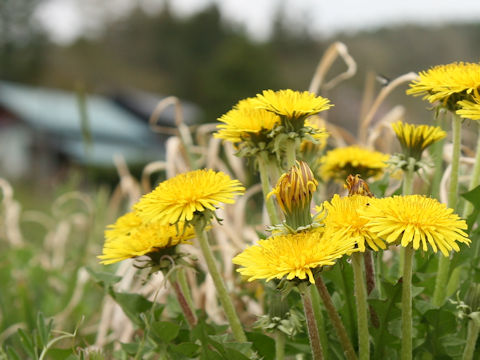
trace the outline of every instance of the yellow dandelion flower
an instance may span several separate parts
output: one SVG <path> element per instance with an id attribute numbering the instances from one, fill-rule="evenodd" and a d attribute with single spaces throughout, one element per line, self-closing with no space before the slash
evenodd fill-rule
<path id="1" fill-rule="evenodd" d="M 359 216 L 362 209 L 366 208 L 372 199 L 368 196 L 356 195 L 345 197 L 341 197 L 336 193 L 330 202 L 326 201 L 323 203 L 323 207 L 317 207 L 317 211 L 321 209 L 326 212 L 326 216 L 323 221 L 325 225 L 325 237 L 329 237 L 337 241 L 342 241 L 345 239 L 352 239 L 357 245 L 359 251 L 364 252 L 366 248 L 366 244 L 372 249 L 376 251 L 387 248 L 384 242 L 376 234 L 366 227 L 368 220 Z"/>
<path id="2" fill-rule="evenodd" d="M 327 154 L 320 159 L 320 164 L 319 175 L 326 181 L 333 179 L 343 182 L 348 175 L 353 174 L 357 174 L 366 179 L 370 177 L 375 177 L 380 176 L 387 165 L 386 162 L 389 158 L 389 155 L 355 146 L 347 146 L 349 147 L 339 148 L 327 152 Z"/>
<path id="3" fill-rule="evenodd" d="M 479 97 L 475 97 L 473 98 L 474 102 L 466 100 L 462 101 L 460 101 L 456 104 L 461 108 L 455 112 L 463 118 L 467 118 L 473 120 L 480 120 L 480 95 Z"/>
<path id="4" fill-rule="evenodd" d="M 159 251 L 166 248 L 175 246 L 180 243 L 185 243 L 194 237 L 194 232 L 192 228 L 187 228 L 183 234 L 177 234 L 176 226 L 168 225 L 161 225 L 157 223 L 144 223 L 138 215 L 134 212 L 130 212 L 118 218 L 115 224 L 108 226 L 105 232 L 105 243 L 103 249 L 103 254 L 98 257 L 103 264 L 109 264 Z"/>
<path id="5" fill-rule="evenodd" d="M 439 101 L 445 104 L 453 94 L 462 96 L 466 94 L 478 94 L 480 86 L 480 63 L 470 63 L 458 62 L 449 64 L 436 66 L 426 71 L 420 72 L 418 80 L 414 80 L 410 85 L 410 89 L 407 90 L 407 94 L 418 96 L 422 95 L 431 103 Z"/>
<path id="6" fill-rule="evenodd" d="M 307 91 L 301 92 L 288 89 L 278 91 L 268 90 L 264 90 L 262 94 L 256 94 L 255 103 L 258 108 L 262 108 L 281 116 L 284 116 L 290 119 L 304 118 L 328 109 L 332 106 L 330 103 L 329 99 L 324 98 Z"/>
<path id="7" fill-rule="evenodd" d="M 221 207 L 219 203 L 234 203 L 234 197 L 243 193 L 245 189 L 238 180 L 233 180 L 226 174 L 222 172 L 216 172 L 210 169 L 202 169 L 180 174 L 159 184 L 151 193 L 144 195 L 141 199 L 134 207 L 140 217 L 147 222 L 158 222 L 163 225 L 171 224 L 175 224 L 179 222 L 189 222 L 193 219 L 195 214 L 199 214 L 207 210 L 215 211 L 216 207 Z"/>
<path id="8" fill-rule="evenodd" d="M 238 143 L 266 131 L 272 130 L 273 128 L 280 120 L 279 116 L 271 112 L 261 109 L 256 108 L 252 102 L 252 98 L 248 98 L 240 101 L 234 108 L 222 116 L 218 120 L 224 124 L 217 125 L 218 132 L 214 133 L 214 137 L 229 141 L 233 143 Z"/>
<path id="9" fill-rule="evenodd" d="M 389 243 L 399 243 L 404 247 L 412 245 L 416 251 L 422 244 L 422 250 L 426 251 L 429 244 L 436 253 L 438 248 L 444 256 L 448 256 L 451 250 L 460 251 L 457 242 L 469 244 L 468 236 L 463 230 L 467 230 L 467 223 L 454 213 L 452 209 L 434 199 L 419 195 L 409 195 L 407 196 L 397 196 L 380 199 L 372 199 L 369 206 L 363 209 L 360 215 L 368 220 L 367 226 L 371 232 L 375 233 Z"/>
<path id="10" fill-rule="evenodd" d="M 334 264 L 336 260 L 346 254 L 351 254 L 354 250 L 354 241 L 347 239 L 340 241 L 334 241 L 331 239 L 323 237 L 323 231 L 311 231 L 292 234 L 274 236 L 266 240 L 260 240 L 257 245 L 251 246 L 238 255 L 233 259 L 233 263 L 242 266 L 237 271 L 248 278 L 248 282 L 257 279 L 264 279 L 269 282 L 272 279 L 281 279 L 285 277 L 288 281 L 296 278 L 303 280 L 308 279 L 311 283 L 315 283 L 314 276 L 312 270 L 325 266 Z"/>
<path id="11" fill-rule="evenodd" d="M 422 154 L 425 149 L 432 144 L 446 137 L 446 132 L 439 127 L 424 125 L 419 125 L 409 124 L 399 121 L 391 125 L 399 141 L 406 156 L 416 158 L 414 159 L 420 160 Z"/>

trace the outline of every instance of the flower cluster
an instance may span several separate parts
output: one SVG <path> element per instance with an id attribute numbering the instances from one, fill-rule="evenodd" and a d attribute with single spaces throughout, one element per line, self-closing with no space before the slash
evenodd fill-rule
<path id="1" fill-rule="evenodd" d="M 306 91 L 300 92 L 288 89 L 279 91 L 267 90 L 255 97 L 242 100 L 236 104 L 234 108 L 218 119 L 222 123 L 216 126 L 218 130 L 213 136 L 234 143 L 238 149 L 238 155 L 248 157 L 257 155 L 259 151 L 265 151 L 281 159 L 285 151 L 287 141 L 293 141 L 297 146 L 303 141 L 308 140 L 314 143 L 322 143 L 327 136 L 325 129 L 309 122 L 308 118 L 331 107 L 329 100 Z"/>
<path id="2" fill-rule="evenodd" d="M 105 242 L 102 255 L 99 256 L 103 263 L 108 264 L 135 257 L 154 254 L 168 249 L 192 239 L 195 235 L 192 225 L 200 221 L 205 227 L 221 203 L 233 203 L 235 196 L 243 193 L 244 188 L 238 180 L 233 180 L 226 174 L 209 170 L 197 170 L 178 175 L 161 183 L 151 193 L 144 195 L 140 201 L 134 205 L 134 210 L 120 217 L 115 224 L 109 226 L 105 232 Z"/>

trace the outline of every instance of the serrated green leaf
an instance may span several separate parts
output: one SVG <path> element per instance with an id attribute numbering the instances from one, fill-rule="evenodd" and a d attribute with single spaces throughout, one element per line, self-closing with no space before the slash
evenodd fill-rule
<path id="1" fill-rule="evenodd" d="M 151 329 L 153 333 L 157 336 L 164 342 L 169 342 L 176 338 L 179 332 L 180 328 L 180 326 L 174 323 L 170 322 L 163 321 L 159 321 L 151 324 Z"/>
<path id="2" fill-rule="evenodd" d="M 170 349 L 175 352 L 177 352 L 188 357 L 193 357 L 196 355 L 200 348 L 200 346 L 194 343 L 180 343 L 182 344 L 174 345 L 175 344 L 170 345 Z"/>
<path id="3" fill-rule="evenodd" d="M 96 272 L 89 267 L 85 267 L 88 272 L 97 283 L 101 286 L 106 288 L 115 284 L 121 280 L 121 277 L 110 273 L 104 272 Z"/>
<path id="4" fill-rule="evenodd" d="M 442 309 L 433 309 L 426 312 L 424 316 L 425 319 L 432 329 L 436 334 L 438 339 L 442 336 L 456 332 L 456 320 L 455 316 L 452 312 Z"/>
<path id="5" fill-rule="evenodd" d="M 148 300 L 142 296 L 138 294 L 124 293 L 116 292 L 111 288 L 109 288 L 109 293 L 112 297 L 120 306 L 126 315 L 139 327 L 144 328 L 145 324 L 141 319 L 140 314 L 145 313 L 152 308 L 153 303 Z"/>
<path id="6" fill-rule="evenodd" d="M 265 360 L 275 360 L 275 341 L 270 337 L 264 334 L 257 332 L 247 332 L 246 334 L 247 338 L 252 344 L 253 349 Z"/>
<path id="7" fill-rule="evenodd" d="M 377 313 L 380 325 L 377 329 L 372 327 L 372 336 L 375 338 L 374 343 L 376 346 L 374 350 L 374 359 L 383 359 L 387 357 L 387 350 L 391 343 L 397 341 L 397 340 L 389 329 L 389 324 L 401 317 L 401 312 L 397 305 L 401 301 L 402 283 L 398 282 L 394 284 L 384 281 L 382 283 L 382 290 L 383 299 L 370 299 L 369 303 Z"/>

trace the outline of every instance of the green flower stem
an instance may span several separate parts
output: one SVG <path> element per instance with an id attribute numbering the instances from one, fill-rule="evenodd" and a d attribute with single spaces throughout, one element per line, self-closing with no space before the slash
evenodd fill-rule
<path id="1" fill-rule="evenodd" d="M 454 114 L 452 123 L 453 139 L 453 147 L 450 182 L 448 196 L 448 206 L 453 209 L 455 209 L 457 202 L 458 181 L 459 171 L 460 148 L 461 144 L 461 125 L 462 119 Z M 440 256 L 439 261 L 433 297 L 433 306 L 440 306 L 444 303 L 446 292 L 446 284 L 448 283 L 450 259 L 446 257 Z"/>
<path id="2" fill-rule="evenodd" d="M 186 276 L 184 267 L 180 267 L 177 271 L 177 280 L 179 284 L 184 295 L 188 305 L 193 312 L 195 312 L 195 305 L 194 305 L 187 279 Z"/>
<path id="3" fill-rule="evenodd" d="M 224 282 L 216 265 L 213 253 L 208 242 L 204 229 L 200 226 L 195 225 L 195 232 L 197 237 L 209 271 L 217 291 L 219 298 L 231 327 L 234 337 L 239 342 L 248 342 L 244 332 L 240 321 L 228 293 Z"/>
<path id="4" fill-rule="evenodd" d="M 411 195 L 413 192 L 413 181 L 415 172 L 414 171 L 414 167 L 415 163 L 413 159 L 409 157 L 409 162 L 406 169 L 404 173 L 403 191 L 403 195 Z M 404 270 L 405 256 L 405 252 L 403 248 L 400 251 L 399 263 L 399 267 L 398 271 L 399 277 L 403 276 Z"/>
<path id="5" fill-rule="evenodd" d="M 179 285 L 178 281 L 172 280 L 170 281 L 175 293 L 179 304 L 182 310 L 189 325 L 192 329 L 196 326 L 197 322 L 197 319 L 194 313 L 188 303 L 180 285 Z"/>
<path id="6" fill-rule="evenodd" d="M 376 278 L 374 264 L 372 254 L 370 250 L 366 249 L 367 250 L 363 253 L 364 257 L 365 275 L 366 279 L 366 283 L 367 297 L 375 289 L 376 285 Z M 379 319 L 377 314 L 375 310 L 372 306 L 369 306 L 369 311 L 371 323 L 375 328 L 379 328 Z"/>
<path id="7" fill-rule="evenodd" d="M 431 193 L 432 197 L 439 199 L 440 191 L 440 186 L 441 180 L 443 173 L 443 152 L 445 141 L 445 139 L 441 139 L 443 140 L 438 141 L 432 145 L 433 158 L 434 162 L 434 169 L 435 169 L 432 181 L 431 189 Z M 435 120 L 435 125 L 443 129 L 444 125 L 443 117 L 438 116 Z"/>
<path id="8" fill-rule="evenodd" d="M 323 352 L 317 325 L 315 319 L 314 311 L 313 309 L 310 291 L 307 289 L 303 289 L 301 292 L 306 320 L 311 349 L 312 351 L 312 360 L 323 360 Z"/>
<path id="9" fill-rule="evenodd" d="M 278 330 L 275 333 L 275 359 L 278 360 L 284 360 L 285 358 L 285 344 L 286 340 L 285 335 L 282 331 Z"/>
<path id="10" fill-rule="evenodd" d="M 336 332 L 342 346 L 344 350 L 345 357 L 349 360 L 356 360 L 357 358 L 353 347 L 346 330 L 340 317 L 335 307 L 328 291 L 320 275 L 315 276 L 315 283 L 319 294 L 325 306 L 327 312 Z"/>
<path id="11" fill-rule="evenodd" d="M 287 166 L 287 170 L 294 166 L 296 161 L 296 141 L 293 139 L 289 139 L 286 143 L 286 154 Z"/>
<path id="12" fill-rule="evenodd" d="M 376 254 L 376 269 L 375 274 L 376 280 L 376 284 L 378 284 L 377 289 L 379 298 L 382 298 L 382 289 L 380 277 L 380 274 L 384 274 L 384 271 L 382 270 L 383 260 L 383 251 L 377 251 Z"/>
<path id="13" fill-rule="evenodd" d="M 471 319 L 468 323 L 468 331 L 466 345 L 464 349 L 462 360 L 472 360 L 473 358 L 474 353 L 478 336 L 479 334 L 480 327 L 477 321 Z"/>
<path id="14" fill-rule="evenodd" d="M 312 304 L 320 338 L 321 345 L 324 350 L 324 359 L 326 360 L 328 357 L 328 338 L 325 329 L 325 323 L 324 318 L 322 312 L 321 300 L 318 292 L 316 287 L 311 286 L 309 287 L 311 295 Z"/>
<path id="15" fill-rule="evenodd" d="M 477 132 L 478 130 L 477 139 L 477 143 L 475 161 L 473 171 L 470 182 L 469 186 L 469 190 L 471 190 L 476 187 L 480 184 L 480 127 L 478 123 L 477 126 Z M 473 207 L 472 203 L 467 201 L 465 204 L 465 206 L 463 214 L 463 218 L 465 218 L 470 214 L 473 209 Z"/>
<path id="16" fill-rule="evenodd" d="M 278 216 L 277 210 L 275 206 L 273 197 L 267 198 L 267 195 L 270 193 L 271 189 L 268 174 L 268 163 L 269 165 L 268 155 L 265 151 L 261 151 L 257 157 L 263 194 L 264 196 L 266 208 L 270 219 L 271 225 L 275 225 L 280 223 L 280 220 Z"/>
<path id="17" fill-rule="evenodd" d="M 407 360 L 412 359 L 412 270 L 414 250 L 411 246 L 404 248 L 405 254 L 405 258 L 402 287 L 402 331 L 401 360 Z"/>
<path id="18" fill-rule="evenodd" d="M 367 302 L 365 280 L 362 269 L 362 263 L 363 255 L 360 253 L 354 253 L 352 256 L 352 263 L 354 274 L 355 294 L 357 310 L 358 337 L 359 347 L 359 360 L 369 360 L 370 358 L 369 337 L 367 311 Z"/>

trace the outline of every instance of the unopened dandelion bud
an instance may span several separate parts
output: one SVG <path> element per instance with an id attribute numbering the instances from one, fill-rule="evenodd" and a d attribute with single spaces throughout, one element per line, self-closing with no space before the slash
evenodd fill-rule
<path id="1" fill-rule="evenodd" d="M 276 187 L 272 190 L 268 196 L 275 195 L 278 203 L 285 215 L 287 225 L 295 229 L 299 227 L 311 224 L 312 220 L 310 212 L 310 205 L 313 195 L 316 190 L 318 183 L 307 163 L 298 160 L 295 165 L 286 173 L 281 176 L 277 183 Z"/>

